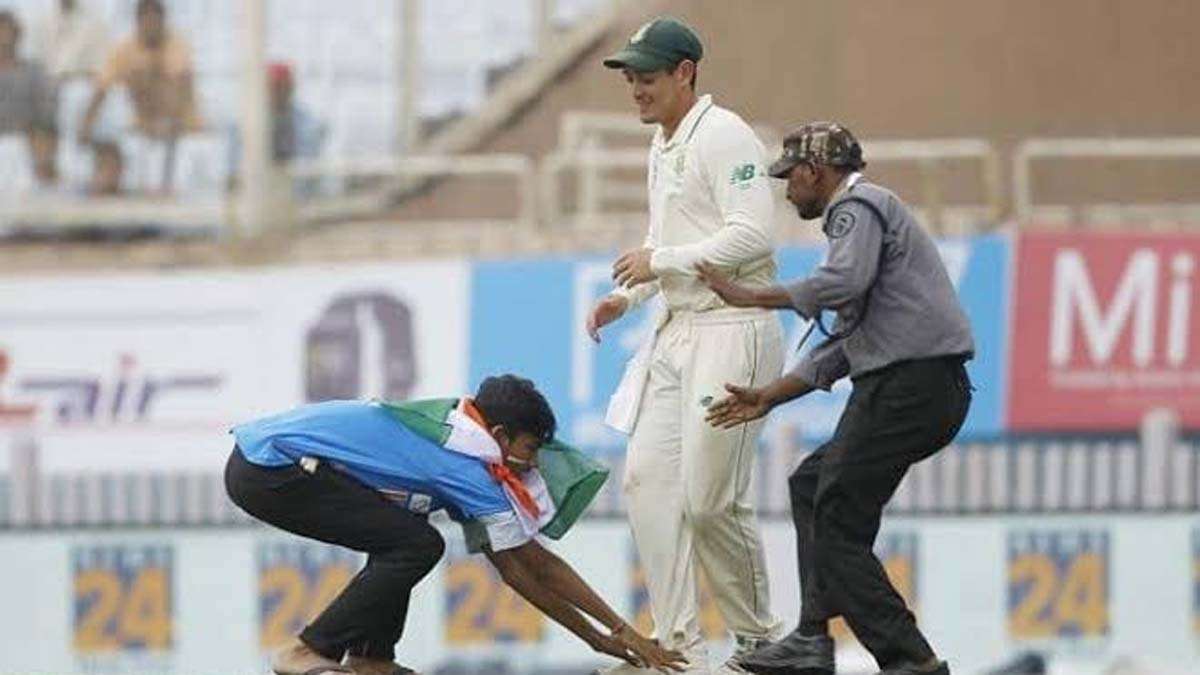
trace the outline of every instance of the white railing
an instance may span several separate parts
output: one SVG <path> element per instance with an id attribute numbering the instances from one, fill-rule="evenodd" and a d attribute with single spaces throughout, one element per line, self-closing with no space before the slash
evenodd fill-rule
<path id="1" fill-rule="evenodd" d="M 499 176 L 510 178 L 517 213 L 507 221 L 525 227 L 567 227 L 576 222 L 597 224 L 644 212 L 646 202 L 645 169 L 648 139 L 653 128 L 626 114 L 575 112 L 561 116 L 558 147 L 539 161 L 520 153 L 396 155 L 296 162 L 284 171 L 283 191 L 300 181 L 342 181 L 372 177 L 407 180 L 413 187 L 439 180 Z M 913 201 L 932 226 L 942 229 L 944 210 L 957 207 L 960 213 L 968 213 L 974 223 L 998 223 L 1002 213 L 1003 185 L 999 154 L 993 145 L 981 139 L 864 140 L 864 153 L 870 164 L 915 163 L 922 189 Z M 29 193 L 18 198 L 0 200 L 0 226 L 19 226 L 46 232 L 80 226 L 96 226 L 115 230 L 153 225 L 167 231 L 221 232 L 223 228 L 234 228 L 243 216 L 231 195 L 212 194 L 200 199 L 148 197 L 90 199 Z M 1200 159 L 1200 137 L 1111 139 L 1030 139 L 1018 144 L 1013 154 L 1012 196 L 1014 221 L 1025 226 L 1051 207 L 1034 205 L 1034 162 L 1058 159 Z M 345 214 L 376 215 L 387 210 L 377 191 L 368 194 L 317 198 L 295 204 L 292 220 L 300 223 L 345 220 Z M 940 162 L 977 162 L 984 204 L 968 207 L 950 206 L 942 196 L 939 174 L 933 170 Z M 1183 214 L 1180 205 L 1117 204 L 1107 205 L 1088 204 L 1089 208 L 1132 214 Z M 762 137 L 778 136 L 773 128 L 756 127 Z M 570 212 L 563 206 L 569 199 L 574 205 Z"/>
<path id="2" fill-rule="evenodd" d="M 648 141 L 654 134 L 655 126 L 647 124 L 630 115 L 620 113 L 585 111 L 567 111 L 560 116 L 558 149 L 568 153 L 581 147 L 586 139 L 600 137 L 608 135 L 622 137 L 629 141 Z"/>
<path id="3" fill-rule="evenodd" d="M 1036 160 L 1060 159 L 1200 159 L 1200 137 L 1178 137 L 1174 138 L 1134 138 L 1108 139 L 1086 138 L 1027 139 L 1018 145 L 1013 156 L 1013 183 L 1014 215 L 1018 223 L 1029 223 L 1034 217 L 1034 204 L 1032 166 Z"/>
<path id="4" fill-rule="evenodd" d="M 864 140 L 864 155 L 869 163 L 890 162 L 915 162 L 919 171 L 922 190 L 920 203 L 925 206 L 929 222 L 940 226 L 944 225 L 943 210 L 946 201 L 942 196 L 939 181 L 934 170 L 940 163 L 958 160 L 973 160 L 981 165 L 981 178 L 985 203 L 983 216 L 986 221 L 994 223 L 999 219 L 1002 209 L 1002 181 L 1000 156 L 994 145 L 982 139 L 966 138 L 948 138 L 944 139 L 902 140 Z"/>
<path id="5" fill-rule="evenodd" d="M 292 163 L 287 172 L 294 179 L 313 179 L 367 177 L 416 177 L 428 179 L 485 176 L 509 176 L 516 182 L 515 194 L 518 199 L 518 212 L 514 220 L 519 225 L 532 229 L 537 224 L 537 199 L 536 174 L 534 160 L 527 155 L 510 153 L 468 155 L 384 156 L 365 158 L 308 161 Z M 301 220 L 320 219 L 322 209 L 338 210 L 336 205 L 318 203 L 306 207 L 302 206 L 297 210 Z"/>
<path id="6" fill-rule="evenodd" d="M 644 209 L 646 198 L 644 173 L 647 152 L 645 143 L 653 133 L 654 126 L 645 124 L 630 115 L 600 112 L 576 111 L 566 113 L 560 118 L 558 148 L 544 159 L 540 176 L 543 220 L 553 223 L 564 217 L 561 196 L 564 176 L 574 175 L 577 181 L 576 218 L 593 224 L 611 215 L 604 206 L 609 203 L 633 204 Z M 920 203 L 928 222 L 940 230 L 945 230 L 945 204 L 936 167 L 947 161 L 973 160 L 979 163 L 984 204 L 968 211 L 984 222 L 994 223 L 999 220 L 1002 208 L 1002 181 L 1000 156 L 995 147 L 985 140 L 970 138 L 937 138 L 917 140 L 864 140 L 864 153 L 870 163 L 916 163 L 921 185 Z M 776 128 L 757 124 L 755 130 L 771 152 L 776 151 L 782 136 Z M 640 180 L 612 176 L 613 171 L 638 171 Z"/>
<path id="7" fill-rule="evenodd" d="M 5 200 L 0 205 L 0 230 L 13 229 L 31 233 L 46 234 L 81 228 L 97 228 L 119 232 L 151 227 L 167 232 L 185 234 L 218 234 L 233 219 L 233 205 L 223 197 L 191 199 L 140 197 L 64 198 L 60 196 L 32 194 L 17 199 Z"/>
<path id="8" fill-rule="evenodd" d="M 546 156 L 541 164 L 540 177 L 543 221 L 549 223 L 559 222 L 565 216 L 561 207 L 562 177 L 574 173 L 578 180 L 577 212 L 581 218 L 596 219 L 603 215 L 603 203 L 607 200 L 633 201 L 644 205 L 646 198 L 646 181 L 615 181 L 605 176 L 608 171 L 616 169 L 645 169 L 647 152 L 643 149 L 603 149 L 593 140 L 587 140 L 577 151 L 556 151 Z"/>

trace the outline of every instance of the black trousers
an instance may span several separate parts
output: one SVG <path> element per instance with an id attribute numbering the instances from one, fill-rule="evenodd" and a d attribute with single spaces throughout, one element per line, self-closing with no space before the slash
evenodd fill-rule
<path id="1" fill-rule="evenodd" d="M 960 356 L 902 362 L 855 379 L 852 392 L 832 439 L 808 456 L 789 478 L 792 513 L 797 532 L 798 564 L 801 581 L 801 627 L 821 626 L 840 614 L 883 669 L 904 661 L 924 662 L 934 655 L 901 596 L 890 583 L 882 565 L 872 552 L 884 508 L 910 466 L 942 449 L 956 436 L 964 420 L 971 400 L 971 386 Z"/>
<path id="2" fill-rule="evenodd" d="M 231 500 L 253 517 L 298 535 L 368 553 L 367 563 L 333 602 L 301 632 L 300 639 L 321 655 L 339 661 L 347 654 L 394 661 L 394 648 L 402 633 L 411 590 L 437 563 L 444 553 L 444 542 L 438 531 L 423 518 L 391 503 L 375 491 L 322 462 L 311 475 L 295 464 L 273 469 L 249 463 L 236 447 L 227 462 L 225 473 L 226 488 Z"/>

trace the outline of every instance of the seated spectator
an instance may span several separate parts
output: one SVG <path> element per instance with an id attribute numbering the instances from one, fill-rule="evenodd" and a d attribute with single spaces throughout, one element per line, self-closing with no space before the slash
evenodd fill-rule
<path id="1" fill-rule="evenodd" d="M 31 33 L 31 53 L 34 59 L 42 64 L 53 78 L 60 81 L 75 77 L 93 77 L 97 75 L 105 56 L 109 41 L 109 30 L 104 21 L 82 7 L 77 0 L 59 0 L 54 8 L 36 23 Z"/>
<path id="2" fill-rule="evenodd" d="M 25 136 L 28 140 L 34 172 L 40 183 L 47 185 L 56 182 L 55 156 L 57 147 L 56 116 L 57 99 L 54 86 L 40 65 L 17 58 L 21 34 L 21 26 L 12 11 L 0 11 L 0 134 L 16 134 Z"/>
<path id="3" fill-rule="evenodd" d="M 270 65 L 268 73 L 270 116 L 272 139 L 272 158 L 277 163 L 285 163 L 294 159 L 311 159 L 319 156 L 326 132 L 324 125 L 305 109 L 295 102 L 295 85 L 291 67 L 284 63 L 275 63 Z"/>
<path id="4" fill-rule="evenodd" d="M 269 119 L 271 139 L 271 157 L 274 164 L 281 166 L 295 159 L 314 159 L 320 156 L 327 133 L 326 125 L 295 101 L 295 80 L 290 66 L 285 63 L 273 63 L 268 67 Z M 234 127 L 231 142 L 231 188 L 235 184 L 240 165 L 241 141 L 238 129 Z M 297 182 L 294 192 L 299 196 L 311 196 L 318 188 L 319 180 L 310 178 Z"/>
<path id="5" fill-rule="evenodd" d="M 96 91 L 85 113 L 80 135 L 83 142 L 91 142 L 97 117 L 109 89 L 117 84 L 126 87 L 133 107 L 136 128 L 141 133 L 153 138 L 166 139 L 200 129 L 202 125 L 196 105 L 190 45 L 167 27 L 164 4 L 159 0 L 138 0 L 136 12 L 137 28 L 135 34 L 119 43 L 109 55 L 99 74 Z"/>
<path id="6" fill-rule="evenodd" d="M 88 196 L 95 197 L 107 197 L 118 196 L 123 193 L 122 182 L 124 171 L 124 160 L 120 146 L 112 142 L 98 142 L 93 144 L 93 173 L 87 191 Z"/>

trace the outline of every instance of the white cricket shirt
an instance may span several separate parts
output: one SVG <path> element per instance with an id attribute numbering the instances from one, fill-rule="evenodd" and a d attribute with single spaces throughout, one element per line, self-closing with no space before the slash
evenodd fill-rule
<path id="1" fill-rule="evenodd" d="M 708 94 L 699 98 L 668 140 L 660 125 L 651 144 L 648 161 L 649 225 L 646 246 L 654 249 L 650 267 L 659 277 L 657 281 L 615 291 L 635 305 L 662 291 L 669 309 L 699 311 L 724 307 L 723 301 L 699 281 L 693 266 L 702 260 L 716 265 L 746 284 L 764 286 L 774 283 L 776 268 L 773 256 L 773 199 L 765 168 L 765 149 L 749 125 L 734 112 L 715 105 Z"/>

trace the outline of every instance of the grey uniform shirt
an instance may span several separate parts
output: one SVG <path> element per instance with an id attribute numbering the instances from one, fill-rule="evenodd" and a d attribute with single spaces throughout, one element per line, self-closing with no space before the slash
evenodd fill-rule
<path id="1" fill-rule="evenodd" d="M 827 208 L 823 228 L 830 246 L 825 262 L 808 277 L 784 285 L 796 310 L 807 319 L 824 309 L 837 310 L 834 334 L 852 326 L 862 317 L 861 322 L 845 339 L 827 341 L 812 350 L 792 371 L 816 387 L 828 390 L 836 380 L 848 375 L 853 377 L 905 360 L 951 355 L 973 356 L 974 344 L 970 327 L 934 241 L 915 219 L 905 204 L 893 192 L 862 180 L 860 175 L 852 174 Z"/>

